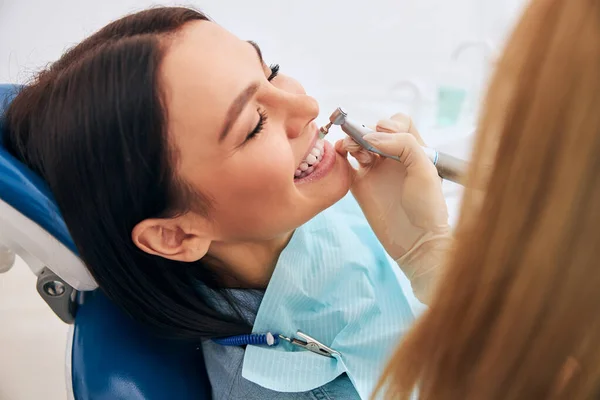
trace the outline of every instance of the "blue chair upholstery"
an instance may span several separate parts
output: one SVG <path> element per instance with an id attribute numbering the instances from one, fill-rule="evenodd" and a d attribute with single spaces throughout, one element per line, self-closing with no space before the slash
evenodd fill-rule
<path id="1" fill-rule="evenodd" d="M 201 349 L 157 338 L 146 333 L 143 327 L 120 312 L 103 294 L 98 290 L 86 293 L 84 304 L 79 307 L 76 318 L 72 350 L 72 370 L 73 392 L 77 400 L 171 400 L 198 400 L 211 398 L 209 385 L 204 365 Z"/>
<path id="2" fill-rule="evenodd" d="M 128 317 L 111 303 L 100 290 L 80 293 L 82 300 L 76 314 L 71 352 L 71 372 L 73 392 L 75 400 L 118 400 L 122 399 L 149 400 L 175 399 L 180 400 L 210 399 L 210 387 L 200 347 L 186 345 L 153 336 L 142 326 Z M 5 132 L 0 118 L 0 198 L 55 237 L 65 246 L 76 253 L 76 249 L 49 190 L 43 180 L 10 155 L 3 146 L 2 136 Z M 18 89 L 16 85 L 0 85 L 0 116 Z"/>

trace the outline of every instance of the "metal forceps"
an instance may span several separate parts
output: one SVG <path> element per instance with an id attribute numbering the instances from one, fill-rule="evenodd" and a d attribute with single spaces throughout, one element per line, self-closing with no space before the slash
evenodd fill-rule
<path id="1" fill-rule="evenodd" d="M 325 345 L 308 335 L 300 331 L 297 331 L 296 335 L 301 339 L 291 338 L 278 334 L 279 338 L 287 341 L 293 345 L 303 348 L 312 352 L 323 356 L 328 357 L 334 358 L 341 357 L 341 353 Z"/>

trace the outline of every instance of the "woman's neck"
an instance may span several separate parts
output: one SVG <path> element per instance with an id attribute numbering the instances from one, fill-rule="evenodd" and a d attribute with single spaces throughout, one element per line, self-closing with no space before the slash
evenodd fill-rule
<path id="1" fill-rule="evenodd" d="M 228 287 L 260 289 L 266 288 L 270 280 L 280 255 L 291 239 L 293 231 L 283 236 L 266 241 L 244 242 L 227 243 L 221 242 L 213 242 L 207 255 L 204 259 L 223 279 L 223 284 Z"/>

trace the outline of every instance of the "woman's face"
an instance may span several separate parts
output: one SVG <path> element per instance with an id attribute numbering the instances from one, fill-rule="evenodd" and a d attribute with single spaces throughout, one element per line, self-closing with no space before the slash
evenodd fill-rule
<path id="1" fill-rule="evenodd" d="M 337 201 L 347 193 L 350 184 L 349 163 L 328 144 L 318 141 L 318 128 L 314 121 L 320 111 L 317 102 L 306 94 L 302 86 L 295 80 L 282 74 L 277 74 L 264 62 L 257 46 L 239 39 L 214 23 L 202 21 L 187 24 L 175 37 L 162 64 L 161 73 L 169 124 L 169 139 L 176 149 L 176 174 L 185 182 L 206 197 L 211 204 L 210 217 L 213 240 L 222 242 L 271 239 L 288 233 Z"/>

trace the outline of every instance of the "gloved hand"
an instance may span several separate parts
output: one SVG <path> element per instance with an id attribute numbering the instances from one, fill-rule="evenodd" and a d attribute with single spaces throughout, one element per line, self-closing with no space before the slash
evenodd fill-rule
<path id="1" fill-rule="evenodd" d="M 354 174 L 351 190 L 358 202 L 370 225 L 388 253 L 394 258 L 410 280 L 416 296 L 420 301 L 427 303 L 443 260 L 451 243 L 447 207 L 442 193 L 441 182 L 435 167 L 421 148 L 423 142 L 410 118 L 402 114 L 396 114 L 389 119 L 380 121 L 375 128 L 376 132 L 366 135 L 364 139 L 386 154 L 398 155 L 402 162 L 381 157 L 365 150 L 348 137 L 336 143 L 336 150 L 345 156 L 349 152 L 361 164 Z"/>

